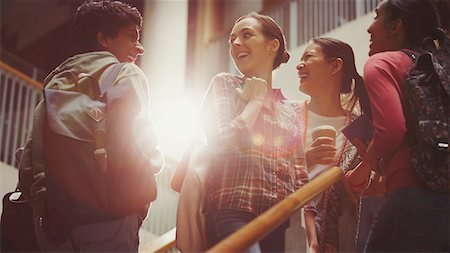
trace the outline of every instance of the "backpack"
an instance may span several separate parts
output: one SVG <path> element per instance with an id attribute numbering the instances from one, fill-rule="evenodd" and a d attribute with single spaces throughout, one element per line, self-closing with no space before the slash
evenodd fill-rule
<path id="1" fill-rule="evenodd" d="M 45 122 L 43 128 L 43 160 L 45 171 L 46 201 L 46 213 L 44 219 L 44 231 L 52 242 L 61 242 L 67 240 L 74 226 L 116 219 L 132 213 L 146 215 L 150 202 L 156 198 L 156 183 L 150 161 L 137 144 L 133 134 L 133 123 L 139 112 L 139 103 L 132 85 L 112 85 L 124 64 L 114 64 L 103 82 L 99 84 L 95 78 L 82 73 L 73 73 L 77 79 L 74 86 L 55 85 L 44 89 L 45 107 Z"/>
<path id="2" fill-rule="evenodd" d="M 440 48 L 424 52 L 420 54 L 406 50 L 402 51 L 407 54 L 415 63 L 410 71 L 405 84 L 402 89 L 403 100 L 402 102 L 406 117 L 406 122 L 408 131 L 407 135 L 411 146 L 411 159 L 412 165 L 419 179 L 425 187 L 433 191 L 448 193 L 449 189 L 450 168 L 449 165 L 449 124 L 450 82 L 450 44 L 448 39 L 442 39 Z"/>

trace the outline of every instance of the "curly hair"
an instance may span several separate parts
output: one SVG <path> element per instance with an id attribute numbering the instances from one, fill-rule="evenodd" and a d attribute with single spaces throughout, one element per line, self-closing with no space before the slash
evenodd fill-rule
<path id="1" fill-rule="evenodd" d="M 113 38 L 117 36 L 119 30 L 124 27 L 132 23 L 136 24 L 140 29 L 142 26 L 142 17 L 139 11 L 134 7 L 120 1 L 100 0 L 88 0 L 78 7 L 73 20 L 72 27 L 72 33 L 74 41 L 81 52 L 86 52 L 98 50 L 97 33 L 101 32 Z"/>

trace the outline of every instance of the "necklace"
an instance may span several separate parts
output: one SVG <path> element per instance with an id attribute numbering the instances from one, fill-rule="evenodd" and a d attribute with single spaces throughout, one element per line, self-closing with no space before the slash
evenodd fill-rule
<path id="1" fill-rule="evenodd" d="M 307 146 L 306 145 L 307 132 L 308 124 L 309 113 L 308 112 L 308 102 L 306 99 L 302 107 L 304 111 L 304 122 L 302 134 L 303 147 Z M 339 166 L 343 158 L 343 154 L 347 143 L 347 139 L 345 135 L 343 135 L 343 141 L 341 146 L 339 149 L 339 151 L 335 165 L 335 166 Z M 345 125 L 349 125 L 351 117 L 351 112 L 347 110 Z"/>

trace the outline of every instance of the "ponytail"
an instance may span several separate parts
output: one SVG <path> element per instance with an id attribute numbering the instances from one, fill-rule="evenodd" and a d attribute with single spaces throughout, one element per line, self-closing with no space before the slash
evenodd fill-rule
<path id="1" fill-rule="evenodd" d="M 352 111 L 356 110 L 360 112 L 360 114 L 364 114 L 371 118 L 371 112 L 370 103 L 367 92 L 365 87 L 364 80 L 355 70 L 352 79 L 353 84 L 353 90 L 350 91 L 348 96 L 344 97 L 343 105 L 347 110 Z M 350 90 L 351 88 L 352 86 L 350 86 Z"/>
<path id="2" fill-rule="evenodd" d="M 358 99 L 359 105 L 360 105 L 361 113 L 365 113 L 364 114 L 371 119 L 371 108 L 369 99 L 367 91 L 365 85 L 364 80 L 361 76 L 357 74 L 357 76 L 355 79 L 355 95 Z"/>

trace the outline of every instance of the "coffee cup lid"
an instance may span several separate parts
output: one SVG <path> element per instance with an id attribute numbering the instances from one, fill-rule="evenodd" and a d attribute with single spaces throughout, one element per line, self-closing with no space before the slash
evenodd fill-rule
<path id="1" fill-rule="evenodd" d="M 318 126 L 312 129 L 311 132 L 312 133 L 313 133 L 320 130 L 330 130 L 336 132 L 336 130 L 333 126 L 329 125 L 322 125 Z"/>

